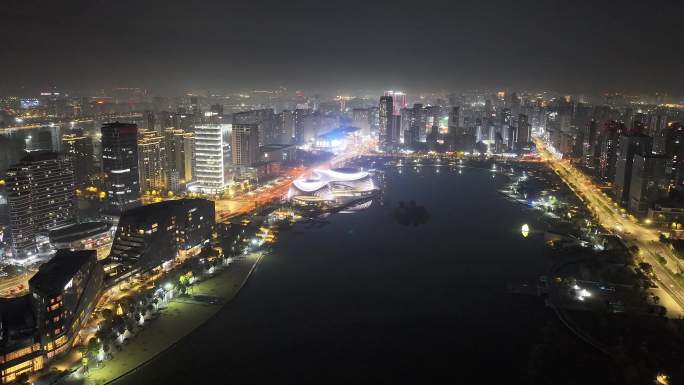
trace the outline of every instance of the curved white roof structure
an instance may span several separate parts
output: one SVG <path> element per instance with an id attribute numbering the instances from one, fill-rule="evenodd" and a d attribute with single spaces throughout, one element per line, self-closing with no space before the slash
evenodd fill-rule
<path id="1" fill-rule="evenodd" d="M 307 178 L 301 178 L 294 181 L 291 187 L 288 195 L 291 197 L 302 195 L 314 195 L 326 200 L 330 200 L 334 199 L 334 195 L 333 190 L 338 191 L 349 189 L 368 191 L 375 189 L 374 183 L 368 172 L 349 168 L 341 168 L 337 169 L 319 169 L 313 170 L 312 175 Z"/>

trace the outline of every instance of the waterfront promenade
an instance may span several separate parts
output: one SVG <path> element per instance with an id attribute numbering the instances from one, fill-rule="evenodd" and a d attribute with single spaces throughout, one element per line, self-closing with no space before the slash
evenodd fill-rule
<path id="1" fill-rule="evenodd" d="M 84 376 L 80 369 L 62 380 L 58 384 L 91 384 L 95 385 L 112 384 L 139 368 L 174 345 L 206 322 L 237 295 L 249 278 L 263 255 L 262 253 L 252 253 L 234 262 L 228 267 L 214 276 L 193 286 L 192 291 L 192 296 L 205 296 L 217 299 L 216 304 L 203 301 L 195 301 L 182 297 L 170 301 L 168 305 L 155 320 L 137 333 L 128 344 L 124 344 L 121 351 L 114 351 L 113 359 L 104 361 L 100 369 L 92 365 L 88 374 Z"/>

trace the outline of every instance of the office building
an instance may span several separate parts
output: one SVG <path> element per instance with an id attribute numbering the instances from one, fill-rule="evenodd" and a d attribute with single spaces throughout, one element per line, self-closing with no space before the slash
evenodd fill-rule
<path id="1" fill-rule="evenodd" d="M 73 167 L 71 161 L 63 158 L 54 153 L 45 151 L 30 152 L 16 165 L 7 170 L 6 184 L 13 253 L 16 258 L 23 259 L 32 255 L 36 252 L 36 237 L 52 229 L 72 223 L 75 219 L 75 192 Z"/>
<path id="2" fill-rule="evenodd" d="M 0 298 L 0 362 L 1 384 L 7 384 L 16 380 L 18 376 L 32 374 L 44 368 L 45 363 L 32 302 L 30 294 L 16 298 Z"/>
<path id="3" fill-rule="evenodd" d="M 664 132 L 664 152 L 667 158 L 667 173 L 669 180 L 669 190 L 684 190 L 684 127 L 678 122 L 670 122 Z"/>
<path id="4" fill-rule="evenodd" d="M 462 134 L 459 129 L 463 126 L 461 118 L 460 107 L 454 105 L 450 111 L 448 121 L 449 133 L 452 134 L 457 133 Z"/>
<path id="5" fill-rule="evenodd" d="M 159 266 L 168 261 L 173 260 L 181 252 L 187 252 L 191 249 L 200 247 L 204 243 L 209 241 L 213 234 L 215 221 L 215 209 L 213 201 L 202 199 L 181 199 L 161 202 L 135 208 L 124 212 L 119 221 L 111 251 L 108 259 L 119 267 L 110 271 L 116 277 L 121 277 L 134 272 L 144 272 Z"/>
<path id="6" fill-rule="evenodd" d="M 638 134 L 622 135 L 619 140 L 619 147 L 615 169 L 615 177 L 613 187 L 617 202 L 622 205 L 627 205 L 629 200 L 629 191 L 631 184 L 632 168 L 635 155 L 646 155 L 651 153 L 652 147 L 652 140 L 649 136 Z"/>
<path id="7" fill-rule="evenodd" d="M 645 154 L 636 154 L 633 159 L 632 174 L 630 183 L 628 207 L 630 211 L 640 216 L 645 215 L 655 202 L 666 197 L 668 189 L 668 180 L 665 174 L 667 159 L 665 155 Z"/>
<path id="8" fill-rule="evenodd" d="M 138 127 L 134 124 L 114 122 L 106 124 L 101 128 L 102 138 L 102 162 L 105 190 L 107 194 L 108 211 L 115 214 L 136 206 L 139 204 L 140 193 L 138 151 Z"/>
<path id="9" fill-rule="evenodd" d="M 84 135 L 82 130 L 72 130 L 68 133 L 65 133 L 62 137 L 62 144 L 65 157 L 73 163 L 75 186 L 79 189 L 90 185 L 90 179 L 93 175 L 94 171 L 93 162 L 94 164 L 94 150 L 92 138 Z"/>
<path id="10" fill-rule="evenodd" d="M 599 140 L 600 144 L 599 171 L 599 175 L 602 180 L 608 182 L 613 182 L 615 177 L 615 169 L 617 157 L 617 153 L 618 141 L 620 136 L 624 130 L 624 125 L 615 121 L 609 121 L 605 123 Z"/>
<path id="11" fill-rule="evenodd" d="M 527 115 L 523 114 L 519 114 L 518 117 L 516 133 L 515 138 L 515 149 L 519 151 L 528 148 L 531 141 L 531 127 L 529 123 Z"/>
<path id="12" fill-rule="evenodd" d="M 140 178 L 140 189 L 144 194 L 148 194 L 154 191 L 159 192 L 167 189 L 166 176 L 166 168 L 167 164 L 166 157 L 165 141 L 163 136 L 156 131 L 148 130 L 141 130 L 138 136 L 138 154 Z"/>
<path id="13" fill-rule="evenodd" d="M 392 115 L 399 115 L 401 110 L 402 109 L 408 107 L 407 98 L 406 94 L 402 92 L 398 91 L 385 91 L 384 94 L 385 97 L 391 97 L 393 102 Z"/>
<path id="14" fill-rule="evenodd" d="M 194 160 L 193 165 L 192 177 L 198 189 L 205 193 L 219 193 L 223 191 L 232 180 L 231 173 L 230 162 L 231 150 L 230 145 L 231 131 L 234 130 L 232 125 L 228 124 L 195 125 L 193 141 L 194 144 L 193 151 Z"/>
<path id="15" fill-rule="evenodd" d="M 298 145 L 304 144 L 305 140 L 304 139 L 304 125 L 305 119 L 310 113 L 310 109 L 299 109 L 299 108 L 294 111 L 294 143 Z"/>
<path id="16" fill-rule="evenodd" d="M 390 150 L 392 139 L 391 134 L 392 136 L 393 110 L 393 100 L 392 96 L 382 96 L 380 99 L 378 112 L 379 120 L 378 133 L 380 149 L 386 151 Z"/>
<path id="17" fill-rule="evenodd" d="M 366 136 L 370 135 L 370 124 L 369 109 L 363 108 L 354 108 L 352 111 L 352 126 L 360 128 L 360 135 Z"/>
<path id="18" fill-rule="evenodd" d="M 231 141 L 232 161 L 233 165 L 243 167 L 250 167 L 254 165 L 259 155 L 259 133 L 258 126 L 254 124 L 234 124 L 232 130 Z"/>
<path id="19" fill-rule="evenodd" d="M 37 273 L 29 281 L 29 287 L 34 305 L 41 345 L 45 356 L 48 360 L 68 350 L 94 308 L 101 292 L 104 276 L 103 268 L 97 261 L 95 250 L 72 251 L 63 249 L 58 251 L 50 261 L 42 265 Z"/>
<path id="20" fill-rule="evenodd" d="M 259 110 L 254 110 L 241 112 L 233 114 L 233 118 L 232 122 L 234 125 L 243 124 L 256 125 L 259 135 L 257 138 L 259 142 L 257 146 L 261 145 L 279 143 L 280 141 L 280 137 L 275 129 L 275 117 L 273 109 L 263 109 Z"/>

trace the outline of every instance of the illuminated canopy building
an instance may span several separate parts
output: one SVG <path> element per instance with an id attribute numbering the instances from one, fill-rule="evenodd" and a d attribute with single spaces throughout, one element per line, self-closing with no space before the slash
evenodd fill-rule
<path id="1" fill-rule="evenodd" d="M 295 180 L 289 190 L 288 197 L 295 203 L 308 205 L 316 202 L 320 203 L 324 202 L 331 203 L 344 203 L 354 199 L 372 196 L 377 191 L 371 175 L 367 172 L 352 168 L 338 168 L 329 170 L 315 169 L 311 176 Z"/>

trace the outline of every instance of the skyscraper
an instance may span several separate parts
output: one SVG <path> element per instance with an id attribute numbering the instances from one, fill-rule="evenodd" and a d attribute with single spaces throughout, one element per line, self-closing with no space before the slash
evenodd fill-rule
<path id="1" fill-rule="evenodd" d="M 280 139 L 279 135 L 275 131 L 275 117 L 273 109 L 263 109 L 259 110 L 254 110 L 241 112 L 233 114 L 232 124 L 255 124 L 259 133 L 259 145 L 279 143 Z"/>
<path id="2" fill-rule="evenodd" d="M 209 124 L 207 125 L 197 125 L 194 129 L 194 145 L 193 150 L 194 160 L 192 177 L 201 191 L 207 193 L 221 193 L 231 181 L 230 164 L 230 143 L 231 131 L 233 126 L 229 124 Z"/>
<path id="3" fill-rule="evenodd" d="M 391 140 L 392 130 L 391 126 L 393 122 L 392 118 L 393 112 L 393 100 L 392 96 L 383 96 L 380 98 L 379 109 L 379 128 L 378 126 L 379 143 L 380 149 L 387 151 L 390 149 L 392 141 Z"/>
<path id="4" fill-rule="evenodd" d="M 305 119 L 310 113 L 310 109 L 299 109 L 299 108 L 294 111 L 294 143 L 299 145 L 304 143 L 304 125 Z"/>
<path id="5" fill-rule="evenodd" d="M 383 96 L 391 97 L 393 101 L 393 110 L 392 115 L 399 115 L 401 110 L 402 109 L 408 107 L 407 98 L 406 94 L 402 92 L 398 91 L 385 91 Z"/>
<path id="6" fill-rule="evenodd" d="M 462 127 L 461 116 L 460 111 L 460 107 L 455 106 L 450 109 L 448 124 L 449 128 L 449 134 L 462 134 L 462 132 L 459 132 L 459 128 Z"/>
<path id="7" fill-rule="evenodd" d="M 630 183 L 628 207 L 630 211 L 638 215 L 644 215 L 651 206 L 658 200 L 667 196 L 668 182 L 665 173 L 667 156 L 663 155 L 648 154 L 644 155 L 638 154 L 634 156 L 632 168 L 632 175 Z"/>
<path id="8" fill-rule="evenodd" d="M 167 128 L 164 132 L 166 167 L 165 165 L 167 185 L 171 191 L 178 192 L 181 190 L 181 184 L 187 183 L 186 177 L 185 156 L 186 151 L 192 152 L 191 143 L 186 143 L 186 136 L 192 133 L 185 133 L 182 129 Z"/>
<path id="9" fill-rule="evenodd" d="M 652 139 L 648 136 L 640 134 L 633 134 L 631 135 L 622 135 L 619 140 L 619 147 L 615 169 L 614 190 L 617 202 L 623 205 L 627 205 L 629 198 L 629 191 L 631 183 L 632 170 L 633 162 L 635 155 L 647 155 L 651 153 L 652 147 Z"/>
<path id="10" fill-rule="evenodd" d="M 89 185 L 89 180 L 93 173 L 94 151 L 92 138 L 84 135 L 82 130 L 73 130 L 62 136 L 62 141 L 63 151 L 66 157 L 72 162 L 74 170 L 75 185 L 80 188 Z"/>
<path id="11" fill-rule="evenodd" d="M 107 210 L 112 213 L 117 214 L 127 209 L 137 206 L 140 196 L 139 170 L 138 159 L 138 127 L 134 124 L 116 122 L 106 124 L 101 128 L 102 138 L 102 165 L 108 205 Z"/>
<path id="12" fill-rule="evenodd" d="M 515 138 L 515 146 L 518 151 L 528 147 L 531 140 L 531 133 L 530 126 L 527 115 L 523 114 L 518 114 L 517 128 Z"/>
<path id="13" fill-rule="evenodd" d="M 147 193 L 151 191 L 159 191 L 166 190 L 167 186 L 166 181 L 166 154 L 164 138 L 156 131 L 150 130 L 144 130 L 139 133 L 138 145 L 140 178 L 140 188 L 142 192 Z"/>
<path id="14" fill-rule="evenodd" d="M 370 135 L 370 123 L 369 110 L 365 108 L 354 108 L 352 112 L 352 125 L 359 128 L 362 135 Z"/>
<path id="15" fill-rule="evenodd" d="M 252 167 L 258 158 L 259 142 L 259 135 L 258 126 L 254 124 L 234 124 L 232 130 L 231 141 L 232 161 L 234 165 L 244 167 Z"/>
<path id="16" fill-rule="evenodd" d="M 599 176 L 605 181 L 609 182 L 614 181 L 617 152 L 618 140 L 624 129 L 624 125 L 618 122 L 610 120 L 605 123 L 601 134 L 600 143 Z"/>
<path id="17" fill-rule="evenodd" d="M 17 258 L 26 258 L 34 253 L 36 244 L 35 240 L 36 236 L 47 231 L 73 222 L 75 218 L 75 193 L 73 167 L 70 160 L 61 158 L 55 153 L 45 151 L 31 152 L 21 160 L 19 164 L 13 166 L 8 169 L 6 182 L 13 250 Z"/>
<path id="18" fill-rule="evenodd" d="M 670 190 L 675 189 L 679 190 L 684 189 L 684 127 L 678 122 L 671 122 L 666 129 L 664 135 L 664 152 L 667 157 L 667 174 L 670 181 L 669 186 Z"/>

